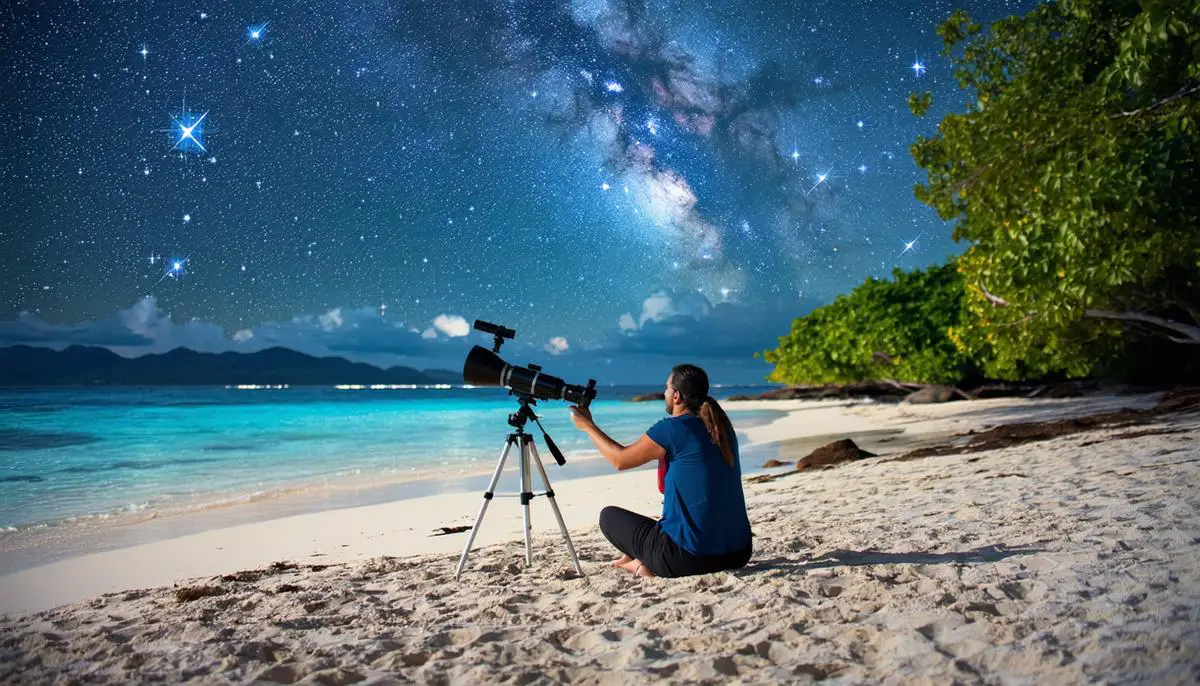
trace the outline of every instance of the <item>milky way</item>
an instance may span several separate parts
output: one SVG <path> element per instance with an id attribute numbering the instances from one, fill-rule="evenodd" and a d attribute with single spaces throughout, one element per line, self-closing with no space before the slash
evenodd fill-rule
<path id="1" fill-rule="evenodd" d="M 197 340 L 180 333 L 170 341 L 215 349 L 236 344 L 324 340 L 322 350 L 367 356 L 387 351 L 434 359 L 436 342 L 463 334 L 462 317 L 500 320 L 547 354 L 678 354 L 697 336 L 712 345 L 696 355 L 743 357 L 775 342 L 791 318 L 848 291 L 865 278 L 935 263 L 960 250 L 934 212 L 913 200 L 912 185 L 922 180 L 907 147 L 967 98 L 955 90 L 932 28 L 960 4 L 984 21 L 1031 10 L 1033 2 L 821 3 L 588 2 L 277 2 L 123 3 L 102 7 L 17 1 L 4 17 L 0 154 L 0 295 L 9 342 L 46 339 L 112 319 L 205 327 Z M 918 120 L 907 111 L 907 95 L 927 90 L 936 97 L 932 115 Z M 355 335 L 336 335 L 353 320 Z"/>

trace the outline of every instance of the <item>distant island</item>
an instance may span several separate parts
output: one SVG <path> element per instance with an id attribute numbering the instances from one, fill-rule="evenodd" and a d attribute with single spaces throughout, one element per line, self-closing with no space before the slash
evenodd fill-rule
<path id="1" fill-rule="evenodd" d="M 385 369 L 336 357 L 316 357 L 281 347 L 275 347 L 252 353 L 204 353 L 178 348 L 162 354 L 151 354 L 136 358 L 125 358 L 104 348 L 74 345 L 59 351 L 47 348 L 19 345 L 0 348 L 0 386 L 117 386 L 228 385 L 443 384 L 462 384 L 462 373 L 445 370 L 420 370 L 399 366 Z"/>

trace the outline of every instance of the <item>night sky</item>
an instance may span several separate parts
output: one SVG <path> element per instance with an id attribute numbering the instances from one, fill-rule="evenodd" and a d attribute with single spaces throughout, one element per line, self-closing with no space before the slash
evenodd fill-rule
<path id="1" fill-rule="evenodd" d="M 714 382 L 757 381 L 770 369 L 751 354 L 773 346 L 791 320 L 871 277 L 936 263 L 964 248 L 949 241 L 950 229 L 912 195 L 922 176 L 907 151 L 914 139 L 967 99 L 955 89 L 933 28 L 958 6 L 985 22 L 1033 8 L 1034 2 L 618 2 L 213 2 L 9 3 L 0 20 L 0 304 L 0 344 L 100 344 L 130 355 L 185 346 L 200 350 L 255 350 L 275 345 L 387 364 L 457 368 L 468 346 L 486 337 L 464 333 L 476 317 L 518 329 L 515 362 L 543 361 L 549 371 L 622 383 L 687 360 L 708 364 Z M 908 94 L 932 90 L 936 107 L 922 120 L 907 111 Z"/>

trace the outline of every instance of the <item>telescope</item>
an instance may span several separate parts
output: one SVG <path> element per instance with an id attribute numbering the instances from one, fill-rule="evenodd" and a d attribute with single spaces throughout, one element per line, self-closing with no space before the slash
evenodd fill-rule
<path id="1" fill-rule="evenodd" d="M 475 319 L 473 329 L 494 335 L 492 350 L 477 345 L 472 348 L 465 361 L 463 371 L 464 382 L 473 386 L 502 387 L 518 398 L 519 409 L 508 416 L 508 422 L 515 430 L 506 437 L 505 444 L 489 485 L 483 495 L 483 501 L 454 575 L 456 581 L 463 571 L 468 556 L 491 500 L 498 495 L 495 491 L 506 461 L 512 448 L 517 446 L 521 491 L 515 494 L 498 494 L 519 496 L 523 512 L 525 553 L 526 565 L 532 564 L 531 528 L 529 502 L 539 494 L 548 498 L 578 576 L 584 575 L 532 436 L 523 429 L 530 419 L 538 426 L 550 451 L 560 466 L 565 464 L 565 458 L 542 426 L 532 407 L 539 400 L 565 400 L 586 409 L 596 394 L 596 381 L 590 378 L 586 386 L 567 384 L 560 378 L 543 373 L 540 365 L 530 364 L 524 367 L 509 364 L 498 354 L 504 341 L 515 337 L 516 331 L 503 326 Z M 533 492 L 533 471 L 535 467 L 546 490 L 540 493 Z"/>
<path id="2" fill-rule="evenodd" d="M 477 345 L 472 348 L 465 361 L 463 371 L 464 382 L 473 386 L 500 387 L 508 389 L 510 394 L 537 400 L 562 400 L 586 409 L 596 394 L 596 381 L 590 378 L 586 386 L 568 384 L 561 378 L 544 373 L 540 365 L 517 366 L 508 363 L 497 354 L 504 340 L 514 338 L 516 331 L 505 327 L 476 319 L 473 326 L 477 330 L 493 334 L 494 342 L 492 351 Z"/>

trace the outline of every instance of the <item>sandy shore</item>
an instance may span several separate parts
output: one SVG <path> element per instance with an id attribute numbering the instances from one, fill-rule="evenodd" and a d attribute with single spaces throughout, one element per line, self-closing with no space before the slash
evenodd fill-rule
<path id="1" fill-rule="evenodd" d="M 1104 428 L 998 450 L 899 461 L 889 445 L 948 442 L 950 434 L 1005 424 L 1155 405 L 1156 395 L 1040 401 L 999 400 L 917 406 L 836 401 L 767 403 L 763 407 L 789 410 L 788 417 L 746 431 L 749 443 L 802 452 L 809 443 L 848 437 L 882 457 L 745 487 L 757 548 L 750 565 L 740 571 L 680 580 L 638 579 L 606 567 L 614 553 L 593 524 L 602 506 L 613 503 L 655 515 L 661 506 L 651 470 L 553 483 L 587 577 L 576 579 L 545 499 L 534 500 L 534 565 L 524 566 L 517 501 L 494 500 L 461 582 L 450 578 L 466 535 L 430 536 L 436 527 L 471 524 L 480 504 L 479 494 L 452 494 L 271 520 L 63 560 L 0 579 L 0 682 L 186 680 L 339 683 L 405 681 L 428 683 L 621 683 L 652 678 L 676 682 L 773 682 L 831 678 L 841 681 L 1058 683 L 1113 682 L 1195 683 L 1200 677 L 1200 458 L 1198 413 L 1166 414 L 1133 428 Z M 511 492 L 515 475 L 508 473 L 500 489 Z"/>

